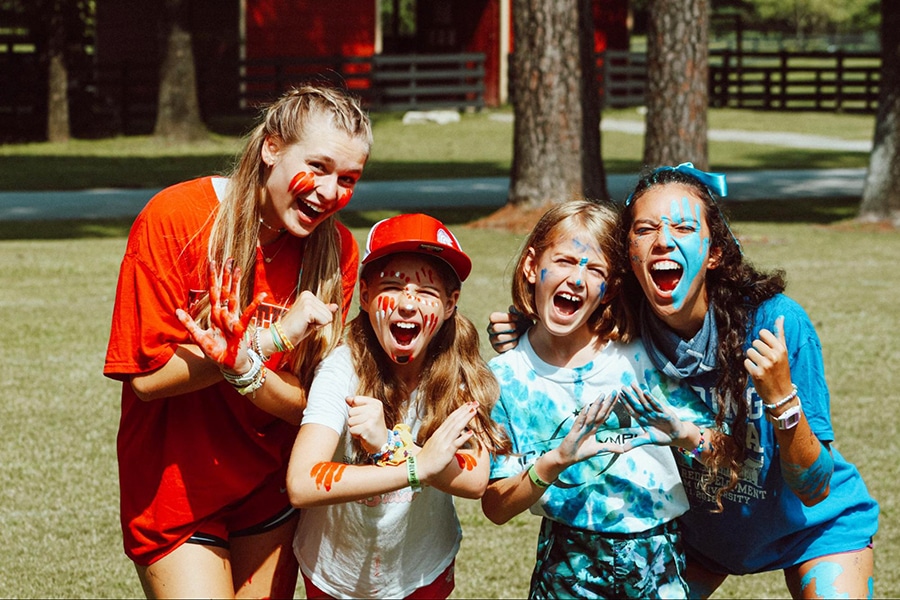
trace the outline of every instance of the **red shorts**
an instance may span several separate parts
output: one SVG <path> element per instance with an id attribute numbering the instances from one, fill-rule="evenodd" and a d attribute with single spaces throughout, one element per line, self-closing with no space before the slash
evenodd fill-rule
<path id="1" fill-rule="evenodd" d="M 455 587 L 455 560 L 431 583 L 417 589 L 407 596 L 405 600 L 426 600 L 431 599 L 442 600 L 448 598 Z M 333 598 L 318 588 L 303 574 L 306 596 L 308 600 L 328 600 Z"/>
<path id="2" fill-rule="evenodd" d="M 282 471 L 273 475 L 247 497 L 204 520 L 197 523 L 195 531 L 185 542 L 228 548 L 230 538 L 261 534 L 274 529 L 291 520 L 297 512 L 290 504 L 286 494 L 285 483 L 286 474 Z"/>

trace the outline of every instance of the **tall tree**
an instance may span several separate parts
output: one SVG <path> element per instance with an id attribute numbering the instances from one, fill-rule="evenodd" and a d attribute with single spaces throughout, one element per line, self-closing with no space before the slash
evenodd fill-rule
<path id="1" fill-rule="evenodd" d="M 190 0 L 163 0 L 164 7 L 163 22 L 163 30 L 164 48 L 160 71 L 160 79 L 157 117 L 154 134 L 169 141 L 178 142 L 187 142 L 207 137 L 207 131 L 200 114 L 195 66 L 189 16 Z"/>
<path id="2" fill-rule="evenodd" d="M 647 42 L 647 80 L 646 102 L 647 108 L 645 142 L 643 160 L 646 165 L 678 164 L 687 161 L 702 169 L 708 168 L 707 119 L 708 95 L 708 40 L 709 6 L 708 0 L 650 0 Z"/>
<path id="3" fill-rule="evenodd" d="M 873 146 L 860 208 L 860 219 L 864 221 L 888 221 L 900 227 L 900 3 L 895 0 L 881 0 L 881 51 L 882 57 L 880 91 Z"/>
<path id="4" fill-rule="evenodd" d="M 530 208 L 550 202 L 558 203 L 578 196 L 605 201 L 608 197 L 600 149 L 600 111 L 593 43 L 593 22 L 590 0 L 514 0 L 512 5 L 515 48 L 511 61 L 510 94 L 515 116 L 514 145 L 509 204 L 521 208 Z"/>
<path id="5" fill-rule="evenodd" d="M 51 0 L 49 9 L 47 44 L 48 74 L 48 102 L 47 137 L 50 142 L 64 142 L 69 140 L 71 135 L 69 115 L 68 88 L 69 77 L 66 57 L 67 35 L 66 20 L 64 14 L 65 0 Z"/>

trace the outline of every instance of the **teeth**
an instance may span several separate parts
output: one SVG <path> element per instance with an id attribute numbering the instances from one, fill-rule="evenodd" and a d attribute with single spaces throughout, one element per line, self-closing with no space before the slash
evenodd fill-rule
<path id="1" fill-rule="evenodd" d="M 410 329 L 410 330 L 414 329 L 418 326 L 412 323 L 402 322 L 398 322 L 394 324 L 399 328 L 404 329 Z"/>
<path id="2" fill-rule="evenodd" d="M 683 268 L 676 262 L 669 260 L 668 260 L 655 263 L 651 266 L 651 270 L 680 270 Z"/>
<path id="3" fill-rule="evenodd" d="M 312 210 L 317 213 L 320 213 L 324 212 L 324 209 L 318 207 L 306 202 L 303 203 Z"/>
<path id="4" fill-rule="evenodd" d="M 558 296 L 565 300 L 572 302 L 581 302 L 581 298 L 572 294 L 564 292 L 562 292 L 558 294 Z"/>

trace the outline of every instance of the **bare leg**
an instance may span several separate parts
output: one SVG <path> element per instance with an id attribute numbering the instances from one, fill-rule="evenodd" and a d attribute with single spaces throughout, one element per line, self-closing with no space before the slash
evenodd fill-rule
<path id="1" fill-rule="evenodd" d="M 298 517 L 296 515 L 277 528 L 258 535 L 235 537 L 230 539 L 235 594 L 236 598 L 292 598 L 294 594 L 298 575 L 298 567 L 292 548 L 293 539 Z"/>
<path id="2" fill-rule="evenodd" d="M 149 566 L 135 565 L 145 594 L 149 598 L 233 598 L 234 594 L 229 553 L 227 549 L 188 543 L 184 543 L 163 558 Z"/>
<path id="3" fill-rule="evenodd" d="M 793 598 L 813 599 L 818 598 L 872 598 L 874 594 L 874 552 L 872 548 L 866 548 L 862 550 L 830 555 L 810 560 L 797 566 L 785 570 L 785 580 Z"/>
<path id="4" fill-rule="evenodd" d="M 685 578 L 689 587 L 689 598 L 709 598 L 712 594 L 724 581 L 727 577 L 727 575 L 715 573 L 708 570 L 688 557 Z"/>

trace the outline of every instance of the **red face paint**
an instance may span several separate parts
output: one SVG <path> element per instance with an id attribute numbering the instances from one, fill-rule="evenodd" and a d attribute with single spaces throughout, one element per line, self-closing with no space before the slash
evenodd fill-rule
<path id="1" fill-rule="evenodd" d="M 294 196 L 304 196 L 315 189 L 315 178 L 313 174 L 301 171 L 294 176 L 289 185 L 289 192 Z"/>
<path id="2" fill-rule="evenodd" d="M 331 490 L 333 483 L 340 481 L 343 472 L 347 465 L 342 463 L 328 462 L 320 462 L 313 466 L 309 475 L 316 480 L 316 488 L 320 489 L 324 486 L 326 493 Z"/>
<path id="3" fill-rule="evenodd" d="M 350 201 L 353 194 L 353 189 L 345 189 L 340 191 L 338 197 L 338 201 L 337 206 L 338 210 L 344 208 Z"/>

